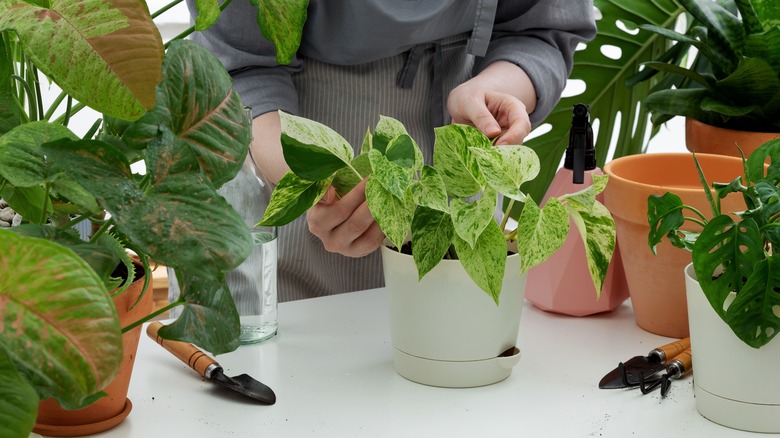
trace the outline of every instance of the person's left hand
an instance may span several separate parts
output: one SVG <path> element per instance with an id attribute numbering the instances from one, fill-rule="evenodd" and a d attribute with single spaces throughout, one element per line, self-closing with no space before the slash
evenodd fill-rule
<path id="1" fill-rule="evenodd" d="M 521 144 L 532 128 L 528 113 L 534 109 L 536 98 L 535 90 L 530 80 L 523 70 L 513 64 L 502 61 L 491 65 L 475 77 L 453 89 L 448 98 L 448 110 L 454 123 L 473 125 L 491 139 L 500 136 L 495 145 Z M 524 101 L 529 103 L 530 109 Z"/>

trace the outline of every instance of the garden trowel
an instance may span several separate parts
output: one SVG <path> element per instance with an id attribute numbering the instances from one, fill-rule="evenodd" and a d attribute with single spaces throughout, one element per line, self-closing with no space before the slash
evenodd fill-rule
<path id="1" fill-rule="evenodd" d="M 252 398 L 264 404 L 271 405 L 276 402 L 276 396 L 271 388 L 246 374 L 230 377 L 225 375 L 222 368 L 217 362 L 194 345 L 189 343 L 164 339 L 159 336 L 157 331 L 164 326 L 159 322 L 153 322 L 148 325 L 146 332 L 152 339 L 207 379 Z"/>
<path id="2" fill-rule="evenodd" d="M 621 362 L 618 367 L 606 374 L 599 382 L 599 388 L 604 389 L 612 389 L 639 386 L 642 382 L 643 376 L 646 378 L 665 369 L 668 362 L 690 348 L 690 338 L 683 339 L 667 344 L 654 349 L 646 356 L 636 356 L 624 362 Z"/>

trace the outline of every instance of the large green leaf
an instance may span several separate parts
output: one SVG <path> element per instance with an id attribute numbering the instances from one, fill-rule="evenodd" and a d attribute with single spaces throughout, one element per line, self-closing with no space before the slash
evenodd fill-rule
<path id="1" fill-rule="evenodd" d="M 75 99 L 86 104 L 99 112 L 133 121 L 155 104 L 155 87 L 162 77 L 161 66 L 164 53 L 161 37 L 150 16 L 146 3 L 132 0 L 117 0 L 109 2 L 101 0 L 53 0 L 45 7 L 19 0 L 3 0 L 0 4 L 0 30 L 13 29 L 17 32 L 25 52 L 39 69 Z"/>
<path id="2" fill-rule="evenodd" d="M 435 209 L 446 213 L 450 212 L 445 184 L 438 172 L 433 166 L 424 166 L 421 171 L 419 180 L 412 181 L 410 188 L 412 192 L 415 203 L 420 206 Z"/>
<path id="3" fill-rule="evenodd" d="M 0 32 L 0 135 L 2 135 L 21 123 L 21 112 L 14 100 L 12 75 L 13 71 L 13 65 L 11 61 L 10 55 L 6 52 L 5 41 L 8 37 L 4 34 Z"/>
<path id="4" fill-rule="evenodd" d="M 7 438 L 28 436 L 34 426 L 37 413 L 39 399 L 34 389 L 18 372 L 15 366 L 3 349 L 0 347 L 0 437 Z"/>
<path id="5" fill-rule="evenodd" d="M 569 218 L 565 206 L 556 198 L 549 198 L 543 208 L 539 208 L 532 198 L 529 198 L 518 221 L 518 232 L 517 237 L 518 249 L 522 262 L 522 271 L 526 272 L 549 258 L 555 251 L 561 247 L 569 232 Z"/>
<path id="6" fill-rule="evenodd" d="M 436 135 L 433 154 L 434 166 L 439 172 L 450 196 L 466 198 L 474 195 L 481 190 L 482 186 L 478 165 L 469 148 L 474 147 L 488 148 L 492 147 L 490 140 L 474 127 L 465 125 L 453 124 L 434 128 Z"/>
<path id="7" fill-rule="evenodd" d="M 4 304 L 0 308 L 0 346 L 6 350 L 17 367 L 32 384 L 42 399 L 54 396 L 66 407 L 81 407 L 83 403 L 112 380 L 122 360 L 122 344 L 121 329 L 113 303 L 101 280 L 85 262 L 71 251 L 54 243 L 41 239 L 19 236 L 9 231 L 0 230 L 0 264 L 3 268 L 0 278 L 0 298 Z"/>
<path id="8" fill-rule="evenodd" d="M 366 198 L 369 209 L 382 230 L 390 241 L 398 248 L 401 248 L 408 234 L 412 223 L 414 211 L 414 201 L 410 190 L 406 191 L 404 196 L 400 198 L 385 189 L 381 183 L 372 175 L 368 180 L 366 184 Z"/>
<path id="9" fill-rule="evenodd" d="M 162 125 L 175 134 L 175 150 L 188 149 L 194 153 L 203 172 L 217 188 L 234 177 L 245 161 L 251 139 L 251 127 L 241 99 L 232 88 L 232 80 L 220 62 L 203 47 L 193 42 L 176 40 L 168 49 L 163 67 L 164 79 L 157 88 L 157 105 L 124 131 L 123 139 L 141 150 L 154 139 L 167 134 Z"/>
<path id="10" fill-rule="evenodd" d="M 30 187 L 43 185 L 48 179 L 45 159 L 40 148 L 43 144 L 60 139 L 68 139 L 75 140 L 79 138 L 64 126 L 43 121 L 28 123 L 18 126 L 0 138 L 0 175 L 13 185 L 17 187 Z"/>
<path id="11" fill-rule="evenodd" d="M 372 149 L 368 154 L 372 169 L 372 178 L 381 183 L 384 188 L 398 198 L 403 199 L 407 194 L 413 176 L 411 169 L 400 166 L 390 161 L 377 149 Z"/>
<path id="12" fill-rule="evenodd" d="M 574 202 L 566 202 L 566 209 L 576 226 L 585 245 L 586 257 L 588 269 L 598 297 L 600 297 L 602 287 L 614 250 L 616 241 L 615 232 L 615 223 L 606 207 L 598 202 L 589 206 Z"/>
<path id="13" fill-rule="evenodd" d="M 145 192 L 132 179 L 129 166 L 121 152 L 109 144 L 94 140 L 70 141 L 65 140 L 45 145 L 44 149 L 50 158 L 53 171 L 63 173 L 89 191 L 111 215 L 118 229 L 154 259 L 172 268 L 185 268 L 198 267 L 205 276 L 233 269 L 248 255 L 251 248 L 251 240 L 245 223 L 224 199 L 220 196 L 202 173 L 192 171 L 167 174 L 157 180 L 151 190 Z M 147 152 L 160 156 L 173 156 L 175 148 L 168 144 L 155 142 Z"/>
<path id="14" fill-rule="evenodd" d="M 507 245 L 504 235 L 495 221 L 491 221 L 479 238 L 473 248 L 467 243 L 455 235 L 453 243 L 461 263 L 472 280 L 495 301 L 498 306 L 505 271 L 507 254 Z"/>
<path id="15" fill-rule="evenodd" d="M 273 190 L 269 204 L 259 225 L 280 226 L 288 224 L 300 216 L 320 200 L 327 191 L 330 185 L 331 180 L 319 181 L 308 181 L 299 177 L 292 172 L 287 172 Z"/>
<path id="16" fill-rule="evenodd" d="M 453 241 L 454 229 L 451 217 L 448 213 L 425 207 L 418 207 L 414 213 L 412 223 L 412 253 L 418 272 L 418 278 L 421 279 L 442 260 Z"/>
<path id="17" fill-rule="evenodd" d="M 496 191 L 488 187 L 482 192 L 482 196 L 472 202 L 467 202 L 458 198 L 452 199 L 450 206 L 452 218 L 457 236 L 466 242 L 473 248 L 477 240 L 489 223 L 494 222 L 493 216 L 497 201 L 497 195 Z"/>
<path id="18" fill-rule="evenodd" d="M 312 120 L 279 111 L 281 122 L 281 139 L 285 160 L 292 171 L 301 178 L 311 181 L 321 181 L 331 177 L 337 171 L 349 165 L 354 157 L 354 151 L 347 141 L 339 134 L 325 125 Z"/>
<path id="19" fill-rule="evenodd" d="M 626 86 L 625 81 L 639 70 L 642 63 L 653 59 L 667 49 L 667 41 L 649 32 L 636 33 L 630 29 L 641 24 L 650 24 L 671 28 L 682 10 L 676 0 L 637 1 L 633 0 L 593 0 L 602 17 L 597 22 L 598 34 L 584 49 L 576 52 L 574 58 L 574 67 L 569 79 L 576 81 L 583 81 L 587 87 L 580 94 L 563 97 L 541 126 L 549 125 L 550 130 L 524 143 L 538 153 L 541 164 L 541 172 L 537 178 L 524 186 L 525 192 L 540 202 L 558 168 L 567 145 L 573 105 L 583 103 L 590 105 L 591 120 L 599 122 L 594 134 L 596 140 L 597 164 L 601 167 L 610 156 L 619 157 L 643 152 L 646 146 L 647 128 L 650 113 L 642 102 L 655 82 L 647 80 L 632 87 Z M 619 49 L 620 59 L 613 59 L 601 53 L 613 47 Z M 609 149 L 615 135 L 617 139 L 614 152 Z M 618 24 L 628 27 L 628 31 L 621 29 Z"/>
<path id="20" fill-rule="evenodd" d="M 274 44 L 277 62 L 281 64 L 289 64 L 297 51 L 301 41 L 303 27 L 307 17 L 308 0 L 250 0 L 252 4 L 258 8 L 257 20 L 263 35 Z"/>
<path id="21" fill-rule="evenodd" d="M 179 300 L 185 303 L 182 312 L 174 323 L 160 329 L 159 335 L 164 338 L 193 343 L 215 355 L 229 352 L 235 350 L 239 344 L 240 326 L 239 317 L 231 296 L 230 291 L 223 277 L 217 279 L 205 278 L 191 271 L 176 270 L 176 275 L 181 291 Z"/>
<path id="22" fill-rule="evenodd" d="M 526 196 L 521 189 L 522 184 L 533 179 L 539 174 L 540 168 L 539 159 L 533 150 L 524 146 L 504 146 L 495 148 L 470 148 L 471 153 L 475 156 L 481 172 L 487 184 L 500 193 L 508 197 L 523 202 Z"/>

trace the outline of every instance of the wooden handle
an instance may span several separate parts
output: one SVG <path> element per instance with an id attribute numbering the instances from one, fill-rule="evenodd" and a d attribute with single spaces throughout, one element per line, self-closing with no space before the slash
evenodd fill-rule
<path id="1" fill-rule="evenodd" d="M 690 349 L 690 336 L 671 343 L 662 346 L 655 349 L 654 352 L 658 354 L 661 358 L 663 363 L 667 362 L 680 354 L 684 351 Z"/>
<path id="2" fill-rule="evenodd" d="M 682 370 L 680 377 L 681 377 L 691 372 L 692 368 L 692 357 L 691 350 L 692 349 L 688 348 L 675 357 L 674 357 L 673 361 L 678 363 Z"/>
<path id="3" fill-rule="evenodd" d="M 158 321 L 148 324 L 146 331 L 149 337 L 200 374 L 205 377 L 210 378 L 206 374 L 206 370 L 210 365 L 215 364 L 219 366 L 217 362 L 194 345 L 190 343 L 169 340 L 161 338 L 158 334 L 159 331 L 164 325 Z"/>

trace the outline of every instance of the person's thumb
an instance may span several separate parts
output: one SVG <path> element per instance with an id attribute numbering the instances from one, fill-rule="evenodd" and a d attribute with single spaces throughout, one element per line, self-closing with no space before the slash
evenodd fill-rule
<path id="1" fill-rule="evenodd" d="M 500 126 L 492 114 L 485 107 L 484 109 L 475 112 L 472 117 L 472 122 L 474 126 L 489 138 L 493 138 L 501 134 L 501 128 Z"/>

